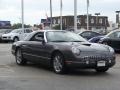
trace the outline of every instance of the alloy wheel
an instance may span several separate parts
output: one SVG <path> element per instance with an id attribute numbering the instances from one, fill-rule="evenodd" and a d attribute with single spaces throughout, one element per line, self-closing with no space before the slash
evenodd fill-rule
<path id="1" fill-rule="evenodd" d="M 55 72 L 56 73 L 60 74 L 64 73 L 65 69 L 65 68 L 62 55 L 60 54 L 56 55 L 55 55 L 53 59 L 53 68 Z"/>
<path id="2" fill-rule="evenodd" d="M 22 57 L 21 50 L 17 50 L 16 55 L 16 63 L 19 64 L 22 62 Z"/>

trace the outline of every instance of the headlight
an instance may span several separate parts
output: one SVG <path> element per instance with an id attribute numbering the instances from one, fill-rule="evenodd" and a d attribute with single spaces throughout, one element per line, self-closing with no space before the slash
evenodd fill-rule
<path id="1" fill-rule="evenodd" d="M 74 47 L 72 47 L 72 52 L 76 55 L 80 55 L 80 50 L 78 48 Z"/>

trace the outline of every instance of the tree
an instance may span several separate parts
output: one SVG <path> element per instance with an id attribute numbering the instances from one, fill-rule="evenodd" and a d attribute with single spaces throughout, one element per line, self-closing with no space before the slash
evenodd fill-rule
<path id="1" fill-rule="evenodd" d="M 53 29 L 58 30 L 60 30 L 60 23 L 59 25 L 55 25 L 53 28 Z M 65 30 L 65 26 L 63 24 L 62 29 L 63 30 Z"/>
<path id="2" fill-rule="evenodd" d="M 15 29 L 22 28 L 22 24 L 21 23 L 17 23 L 12 25 L 12 29 Z M 24 28 L 30 28 L 31 26 L 32 25 L 28 25 L 24 24 Z"/>

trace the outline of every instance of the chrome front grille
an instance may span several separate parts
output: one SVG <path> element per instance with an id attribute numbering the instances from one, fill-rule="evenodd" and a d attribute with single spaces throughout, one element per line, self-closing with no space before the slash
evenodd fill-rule
<path id="1" fill-rule="evenodd" d="M 112 57 L 102 56 L 84 56 L 86 57 L 82 57 L 81 60 L 87 61 L 85 60 L 94 61 L 105 60 L 109 60 L 114 59 Z"/>

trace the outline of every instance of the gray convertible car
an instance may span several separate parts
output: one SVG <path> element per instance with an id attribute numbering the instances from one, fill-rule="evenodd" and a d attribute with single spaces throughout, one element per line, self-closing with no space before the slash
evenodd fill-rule
<path id="1" fill-rule="evenodd" d="M 105 72 L 111 67 L 115 65 L 115 54 L 113 49 L 109 46 L 100 44 L 90 43 L 84 39 L 80 36 L 74 33 L 62 30 L 44 30 L 40 31 L 37 31 L 33 32 L 28 36 L 23 40 L 25 41 L 20 41 L 13 43 L 12 48 L 12 54 L 15 55 L 17 65 L 25 65 L 28 61 L 31 62 L 39 63 L 47 65 L 52 67 L 55 73 L 61 74 L 65 72 L 68 68 L 81 69 L 94 69 L 98 72 Z"/>

